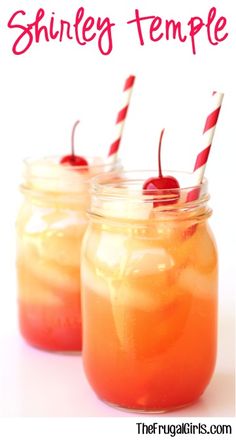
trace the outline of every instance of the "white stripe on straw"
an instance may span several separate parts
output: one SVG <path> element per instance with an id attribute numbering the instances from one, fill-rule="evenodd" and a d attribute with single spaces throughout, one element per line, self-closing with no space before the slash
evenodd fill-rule
<path id="1" fill-rule="evenodd" d="M 213 92 L 212 96 L 211 107 L 208 115 L 206 119 L 205 125 L 203 131 L 201 150 L 197 155 L 193 171 L 193 182 L 192 186 L 198 186 L 202 183 L 208 158 L 213 140 L 218 119 L 224 95 L 223 93 Z M 189 192 L 187 196 L 187 202 L 193 201 L 199 197 L 199 188 L 197 191 L 196 189 Z"/>
<path id="2" fill-rule="evenodd" d="M 111 163 L 115 161 L 117 157 L 123 132 L 129 106 L 135 80 L 135 76 L 130 75 L 125 82 L 121 99 L 121 104 L 119 108 L 120 109 L 117 115 L 116 122 L 114 129 L 113 141 L 110 147 L 109 151 L 108 156 L 111 160 Z"/>

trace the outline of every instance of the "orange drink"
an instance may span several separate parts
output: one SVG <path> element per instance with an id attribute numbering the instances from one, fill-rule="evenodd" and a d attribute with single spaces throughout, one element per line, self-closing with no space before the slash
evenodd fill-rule
<path id="1" fill-rule="evenodd" d="M 89 179 L 96 174 L 113 169 L 111 165 L 105 163 L 98 159 L 94 159 L 90 161 L 89 167 L 69 166 L 61 165 L 58 158 L 45 158 L 41 160 L 32 160 L 26 161 L 21 189 L 23 196 L 23 202 L 17 218 L 17 262 L 18 286 L 19 321 L 21 332 L 25 339 L 33 345 L 43 349 L 62 351 L 81 351 L 82 344 L 81 337 L 80 275 L 80 251 L 82 238 L 87 225 L 87 210 L 90 202 L 89 191 Z"/>
<path id="2" fill-rule="evenodd" d="M 164 411 L 192 403 L 203 393 L 213 373 L 216 355 L 217 319 L 217 256 L 215 243 L 207 221 L 212 212 L 207 206 L 208 195 L 206 181 L 199 187 L 200 195 L 197 201 L 186 203 L 186 196 L 190 189 L 190 176 L 186 174 L 176 174 L 181 185 L 179 201 L 169 203 L 165 202 L 176 195 L 164 191 L 146 192 L 142 190 L 143 183 L 150 173 L 144 172 L 131 172 L 120 176 L 113 174 L 93 179 L 92 201 L 89 224 L 83 240 L 81 265 L 83 330 L 83 363 L 88 380 L 99 397 L 106 402 L 125 408 L 147 411 Z M 165 204 L 161 203 L 164 197 Z"/>

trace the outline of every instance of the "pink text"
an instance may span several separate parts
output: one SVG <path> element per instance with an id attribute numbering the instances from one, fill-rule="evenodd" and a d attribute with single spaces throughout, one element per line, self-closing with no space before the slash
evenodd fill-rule
<path id="1" fill-rule="evenodd" d="M 190 40 L 192 52 L 195 55 L 197 51 L 196 48 L 196 37 L 200 32 L 204 32 L 209 43 L 214 46 L 225 40 L 229 36 L 225 29 L 227 22 L 226 18 L 223 16 L 217 17 L 217 9 L 212 6 L 205 20 L 198 16 L 191 17 L 187 24 L 187 30 L 183 31 L 185 26 L 181 22 L 173 19 L 162 19 L 161 17 L 152 15 L 148 16 L 141 16 L 138 9 L 135 10 L 135 18 L 127 22 L 129 24 L 136 24 L 139 41 L 142 46 L 145 44 L 144 29 L 144 23 L 148 23 L 148 28 L 149 40 L 153 42 L 157 42 L 163 39 L 167 40 L 174 39 L 178 39 L 180 43 L 184 43 L 188 40 Z"/>
<path id="2" fill-rule="evenodd" d="M 54 11 L 48 18 L 46 15 L 44 9 L 40 8 L 37 12 L 34 21 L 23 24 L 22 19 L 26 16 L 26 12 L 23 10 L 16 11 L 11 17 L 8 23 L 8 28 L 20 31 L 19 35 L 12 46 L 12 50 L 15 55 L 19 55 L 23 54 L 30 49 L 33 43 L 38 43 L 44 39 L 44 41 L 49 42 L 52 40 L 58 40 L 60 43 L 67 39 L 76 41 L 79 45 L 83 46 L 95 39 L 97 40 L 98 49 L 102 55 L 109 55 L 113 49 L 112 32 L 112 27 L 116 25 L 107 17 L 103 19 L 99 16 L 96 20 L 93 16 L 85 16 L 85 11 L 83 7 L 80 7 L 77 11 L 73 23 L 62 19 L 56 19 Z"/>

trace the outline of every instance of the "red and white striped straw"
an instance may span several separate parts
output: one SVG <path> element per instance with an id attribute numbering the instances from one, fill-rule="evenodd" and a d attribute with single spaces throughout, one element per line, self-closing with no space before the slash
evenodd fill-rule
<path id="1" fill-rule="evenodd" d="M 193 171 L 193 186 L 199 186 L 202 182 L 208 158 L 213 140 L 218 119 L 224 95 L 223 93 L 213 92 L 212 99 L 211 108 L 206 120 L 203 132 L 202 143 L 202 147 L 201 151 L 197 155 Z M 187 196 L 187 203 L 197 199 L 199 196 L 200 189 L 198 188 L 190 191 Z"/>
<path id="2" fill-rule="evenodd" d="M 120 144 L 125 123 L 129 106 L 132 93 L 135 80 L 135 76 L 131 75 L 126 79 L 126 80 L 124 85 L 122 97 L 122 102 L 120 108 L 120 109 L 117 115 L 114 133 L 114 140 L 111 145 L 109 151 L 108 155 L 112 160 L 113 161 L 116 159 L 118 152 Z"/>

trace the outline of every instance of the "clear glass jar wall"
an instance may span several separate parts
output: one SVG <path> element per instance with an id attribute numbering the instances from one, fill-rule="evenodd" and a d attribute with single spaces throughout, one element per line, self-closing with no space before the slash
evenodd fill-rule
<path id="1" fill-rule="evenodd" d="M 207 221 L 212 212 L 208 207 L 207 181 L 194 190 L 200 195 L 197 201 L 186 202 L 186 196 L 191 190 L 191 175 L 180 173 L 167 173 L 175 176 L 181 184 L 180 199 L 172 204 L 177 192 L 164 191 L 142 192 L 142 185 L 147 178 L 155 176 L 155 172 L 115 173 L 93 179 L 92 200 L 89 225 L 83 240 L 81 265 L 83 332 L 83 363 L 88 380 L 99 397 L 106 402 L 125 408 L 146 411 L 165 411 L 192 403 L 203 393 L 213 373 L 216 356 L 217 330 L 217 256 L 215 242 Z"/>
<path id="2" fill-rule="evenodd" d="M 22 335 L 29 343 L 42 349 L 60 351 L 81 351 L 82 345 L 81 328 L 80 283 L 80 256 L 81 242 L 88 222 L 87 211 L 90 203 L 89 180 L 94 175 L 110 171 L 119 165 L 118 161 L 113 164 L 95 158 L 89 160 L 89 167 L 63 166 L 59 163 L 59 158 L 44 158 L 36 160 L 28 160 L 24 163 L 23 180 L 20 190 L 23 196 L 22 204 L 17 219 L 17 260 L 19 323 Z"/>

